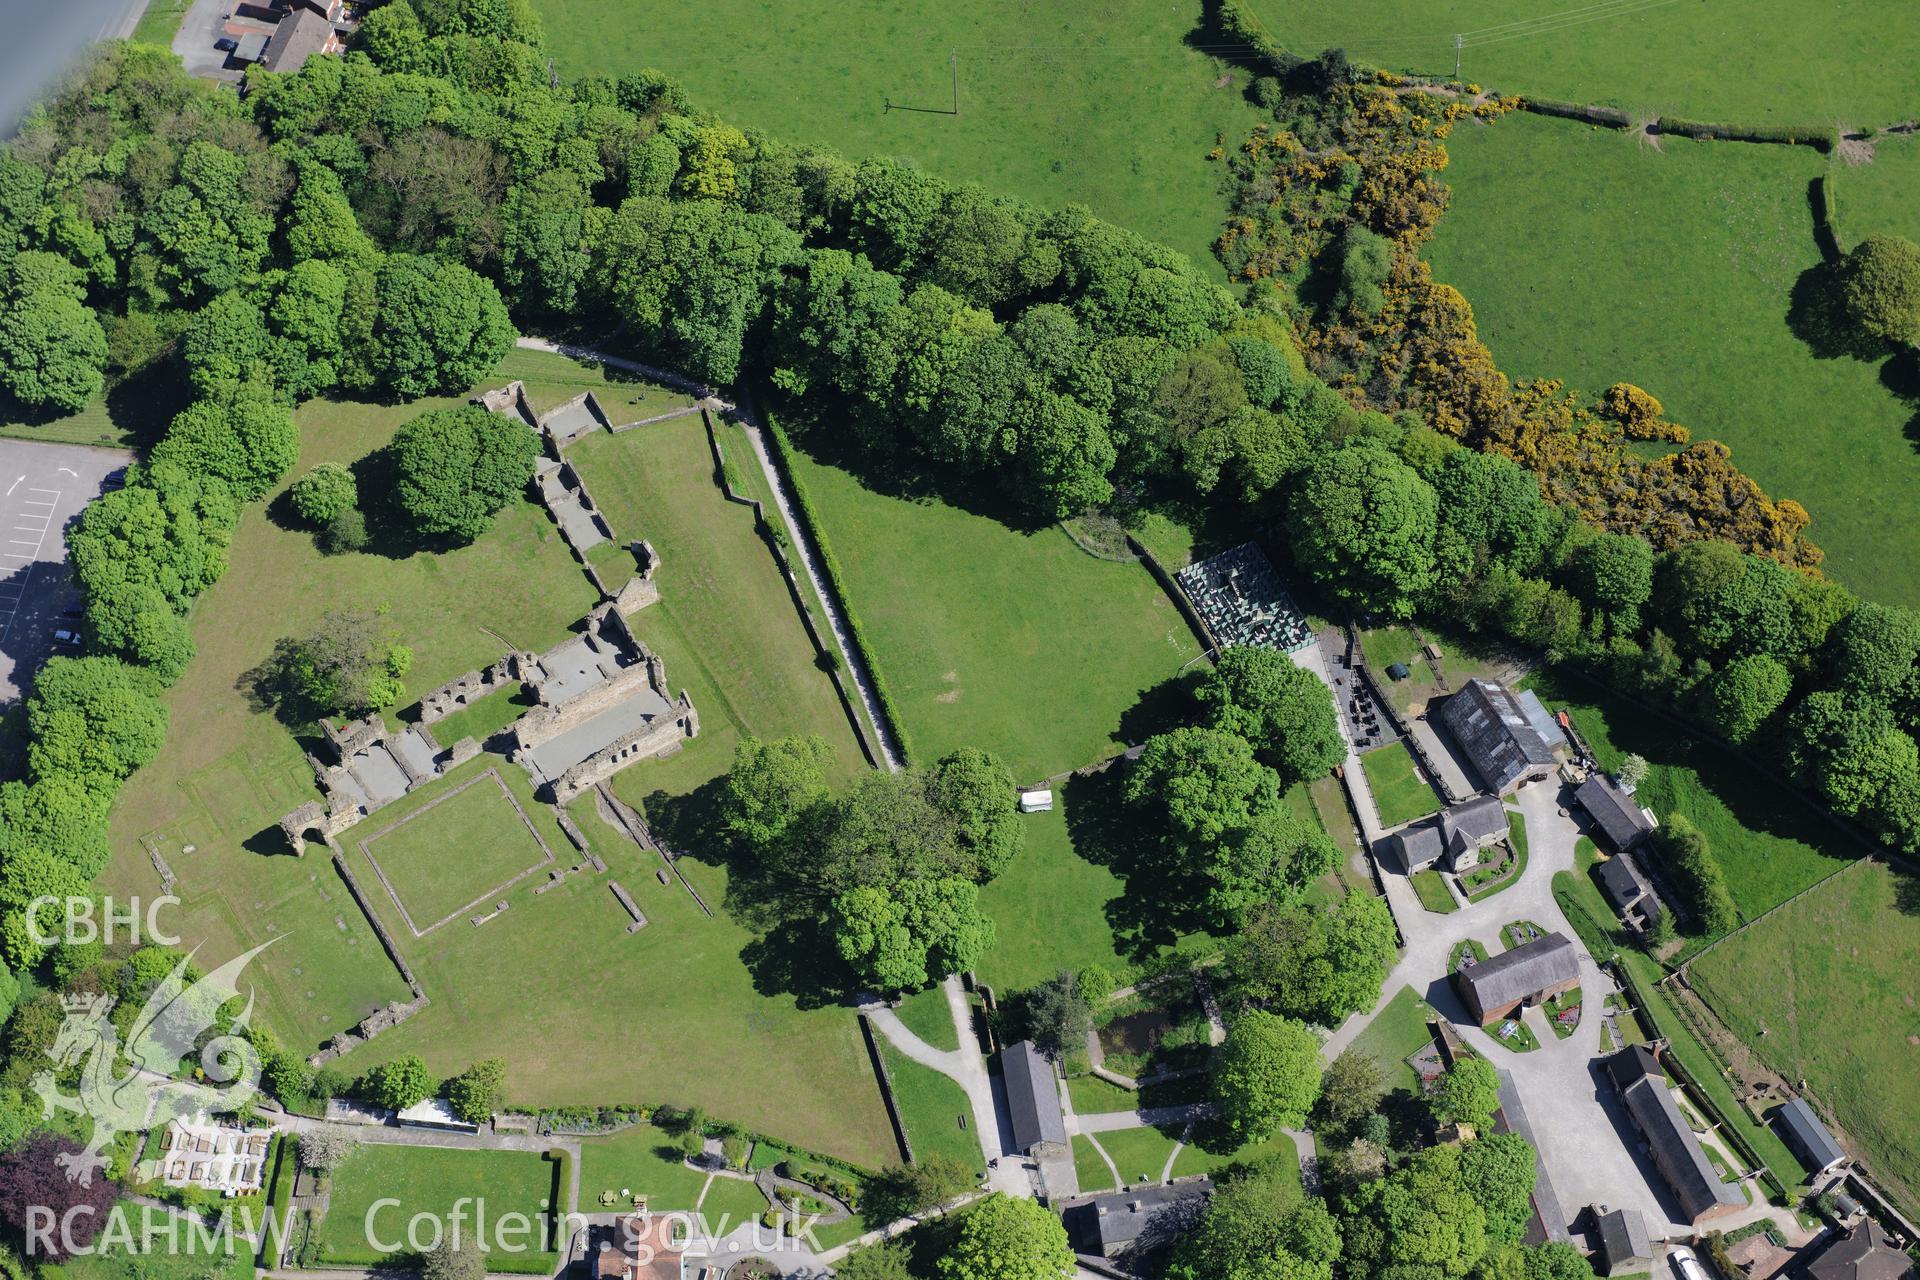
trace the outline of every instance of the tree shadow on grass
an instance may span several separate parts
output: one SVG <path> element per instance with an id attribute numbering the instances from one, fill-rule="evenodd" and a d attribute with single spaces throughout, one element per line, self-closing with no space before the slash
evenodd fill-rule
<path id="1" fill-rule="evenodd" d="M 844 1005 L 854 993 L 845 964 L 841 961 L 831 931 L 819 916 L 794 916 L 754 938 L 739 953 L 751 976 L 757 993 L 769 996 L 786 995 L 794 997 L 798 1008 L 805 1010 Z"/>
<path id="2" fill-rule="evenodd" d="M 1895 909 L 1902 914 L 1912 917 L 1920 917 L 1920 875 L 1901 867 L 1892 867 L 1891 872 L 1893 878 L 1894 902 Z"/>
<path id="3" fill-rule="evenodd" d="M 1161 843 L 1124 798 L 1127 764 L 1122 761 L 1097 774 L 1071 777 L 1064 789 L 1069 837 L 1078 855 L 1110 870 L 1125 883 L 1122 894 L 1105 905 L 1105 913 L 1119 949 L 1132 960 L 1143 961 L 1176 944 L 1182 935 L 1201 927 L 1192 910 L 1179 904 L 1199 902 L 1204 898 L 1204 887 L 1190 884 L 1169 869 Z"/>
<path id="4" fill-rule="evenodd" d="M 1839 263 L 1823 262 L 1808 268 L 1799 275 L 1790 292 L 1786 323 L 1795 336 L 1806 345 L 1817 359 L 1843 359 L 1874 360 L 1888 353 L 1887 345 L 1863 334 L 1846 314 Z"/>
<path id="5" fill-rule="evenodd" d="M 1114 736 L 1128 743 L 1144 743 L 1148 738 L 1194 722 L 1198 711 L 1193 692 L 1201 680 L 1202 669 L 1196 668 L 1166 678 L 1144 691 L 1120 716 Z M 1115 769 L 1126 767 L 1116 764 Z"/>

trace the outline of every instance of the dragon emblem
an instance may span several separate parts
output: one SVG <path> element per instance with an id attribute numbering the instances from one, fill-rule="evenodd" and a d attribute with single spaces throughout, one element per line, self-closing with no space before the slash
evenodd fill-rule
<path id="1" fill-rule="evenodd" d="M 192 955 L 183 958 L 157 986 L 129 1027 L 124 1047 L 111 1017 L 117 999 L 110 995 L 65 996 L 66 1017 L 48 1054 L 61 1074 L 79 1066 L 78 1094 L 61 1093 L 54 1071 L 41 1071 L 32 1081 L 48 1118 L 61 1108 L 93 1119 L 91 1139 L 81 1151 L 58 1158 L 69 1179 L 86 1186 L 107 1161 L 102 1153 L 119 1133 L 159 1127 L 197 1113 L 231 1112 L 244 1106 L 257 1090 L 262 1067 L 257 1049 L 244 1037 L 253 1008 L 253 993 L 223 1033 L 199 1042 L 216 1025 L 218 1010 L 239 996 L 238 976 L 271 940 L 194 981 L 186 975 Z M 198 1060 L 197 1078 L 176 1078 L 189 1057 Z"/>

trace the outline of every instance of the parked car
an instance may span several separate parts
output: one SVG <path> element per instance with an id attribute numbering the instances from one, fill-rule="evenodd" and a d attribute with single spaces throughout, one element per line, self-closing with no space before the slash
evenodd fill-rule
<path id="1" fill-rule="evenodd" d="M 1692 1250 L 1683 1246 L 1669 1249 L 1668 1258 L 1671 1269 L 1678 1280 L 1709 1280 L 1709 1274 Z"/>
<path id="2" fill-rule="evenodd" d="M 234 37 L 223 36 L 214 41 L 214 48 L 219 51 L 231 53 L 237 49 L 238 43 Z"/>
<path id="3" fill-rule="evenodd" d="M 56 644 L 78 647 L 82 642 L 82 635 L 78 631 L 63 629 L 56 629 L 53 634 Z"/>

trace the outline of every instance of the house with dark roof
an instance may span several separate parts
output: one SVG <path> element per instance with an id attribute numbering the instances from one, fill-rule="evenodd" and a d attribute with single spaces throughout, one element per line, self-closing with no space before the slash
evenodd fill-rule
<path id="1" fill-rule="evenodd" d="M 1772 1117 L 1783 1139 L 1807 1167 L 1810 1180 L 1816 1179 L 1845 1162 L 1848 1157 L 1814 1110 L 1804 1098 L 1794 1098 L 1774 1110 Z"/>
<path id="2" fill-rule="evenodd" d="M 1658 825 L 1652 814 L 1634 801 L 1631 794 L 1622 790 L 1612 778 L 1595 772 L 1575 790 L 1574 799 L 1590 816 L 1607 846 L 1617 853 L 1630 851 Z"/>
<path id="3" fill-rule="evenodd" d="M 262 65 L 269 71 L 286 73 L 297 72 L 312 55 L 338 53 L 343 46 L 338 33 L 328 19 L 311 8 L 299 7 L 289 12 L 278 24 L 262 58 Z"/>
<path id="4" fill-rule="evenodd" d="M 1914 1273 L 1912 1262 L 1877 1221 L 1870 1219 L 1829 1243 L 1803 1270 L 1810 1280 L 1912 1280 Z"/>
<path id="5" fill-rule="evenodd" d="M 1594 866 L 1594 876 L 1603 894 L 1613 906 L 1628 927 L 1645 932 L 1656 924 L 1663 909 L 1649 882 L 1632 862 L 1632 855 L 1621 853 Z"/>
<path id="6" fill-rule="evenodd" d="M 1508 838 L 1508 815 L 1500 799 L 1494 796 L 1478 796 L 1447 809 L 1434 817 L 1404 829 L 1390 838 L 1398 849 L 1402 863 L 1408 874 L 1442 862 L 1449 870 L 1459 873 L 1475 866 L 1486 848 Z"/>
<path id="7" fill-rule="evenodd" d="M 1738 1186 L 1723 1181 L 1678 1107 L 1658 1060 L 1643 1045 L 1636 1045 L 1605 1058 L 1602 1063 L 1632 1121 L 1647 1144 L 1651 1159 L 1672 1191 L 1683 1218 L 1696 1226 L 1744 1207 L 1746 1201 Z"/>
<path id="8" fill-rule="evenodd" d="M 1065 1153 L 1069 1149 L 1053 1066 L 1030 1040 L 1024 1040 L 1002 1050 L 999 1056 L 1007 1096 L 1015 1149 L 1030 1156 Z"/>
<path id="9" fill-rule="evenodd" d="M 1595 1229 L 1596 1257 L 1592 1260 L 1597 1274 L 1606 1277 L 1649 1272 L 1653 1263 L 1652 1242 L 1643 1216 L 1638 1210 L 1618 1209 L 1603 1213 L 1596 1210 Z"/>
<path id="10" fill-rule="evenodd" d="M 1061 1217 L 1075 1253 L 1114 1261 L 1137 1262 L 1188 1232 L 1214 1189 L 1210 1179 L 1199 1178 L 1165 1185 L 1148 1186 L 1072 1201 L 1062 1206 Z"/>
<path id="11" fill-rule="evenodd" d="M 1453 980 L 1463 1000 L 1481 1026 L 1512 1015 L 1525 1005 L 1538 1003 L 1575 987 L 1580 982 L 1576 948 L 1565 935 L 1555 932 L 1454 972 Z"/>
<path id="12" fill-rule="evenodd" d="M 1555 750 L 1565 744 L 1565 735 L 1535 694 L 1528 691 L 1516 694 L 1505 686 L 1476 678 L 1440 704 L 1439 718 L 1485 785 L 1493 794 L 1504 795 L 1531 781 L 1549 776 L 1557 765 Z"/>

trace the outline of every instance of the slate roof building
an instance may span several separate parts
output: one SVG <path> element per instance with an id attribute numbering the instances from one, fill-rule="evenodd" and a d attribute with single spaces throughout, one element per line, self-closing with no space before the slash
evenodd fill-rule
<path id="1" fill-rule="evenodd" d="M 1537 1003 L 1579 985 L 1579 973 L 1576 948 L 1565 935 L 1555 932 L 1454 972 L 1453 979 L 1464 1002 L 1481 1026 L 1509 1016 L 1526 1004 Z"/>
<path id="2" fill-rule="evenodd" d="M 1491 792 L 1503 796 L 1526 782 L 1548 776 L 1556 766 L 1555 748 L 1565 742 L 1564 734 L 1538 698 L 1529 691 L 1516 694 L 1504 686 L 1476 678 L 1440 704 L 1439 717 Z"/>
<path id="3" fill-rule="evenodd" d="M 1912 1280 L 1914 1270 L 1911 1261 L 1877 1222 L 1870 1219 L 1831 1242 L 1805 1269 L 1812 1280 Z"/>
<path id="4" fill-rule="evenodd" d="M 1150 1252 L 1168 1243 L 1191 1228 L 1193 1217 L 1212 1192 L 1212 1181 L 1202 1178 L 1165 1185 L 1143 1187 L 1089 1198 L 1063 1206 L 1062 1219 L 1075 1253 L 1112 1260 Z"/>
<path id="5" fill-rule="evenodd" d="M 1398 848 L 1404 868 L 1409 874 L 1437 863 L 1444 863 L 1456 874 L 1477 864 L 1482 850 L 1508 837 L 1508 815 L 1500 799 L 1494 796 L 1479 796 L 1447 809 L 1435 817 L 1404 829 L 1392 837 Z"/>
<path id="6" fill-rule="evenodd" d="M 1066 1152 L 1069 1143 L 1052 1065 L 1030 1040 L 1024 1040 L 1002 1050 L 1000 1059 L 1016 1149 L 1031 1156 Z"/>
<path id="7" fill-rule="evenodd" d="M 1643 1046 L 1636 1045 L 1603 1059 L 1606 1071 L 1634 1123 L 1648 1145 L 1652 1160 L 1673 1193 L 1684 1219 L 1698 1226 L 1704 1221 L 1744 1208 L 1745 1199 L 1738 1187 L 1722 1180 L 1675 1102 L 1666 1079 L 1654 1055 Z"/>
<path id="8" fill-rule="evenodd" d="M 1775 1109 L 1772 1117 L 1777 1123 L 1783 1138 L 1807 1167 L 1812 1178 L 1816 1178 L 1846 1161 L 1847 1156 L 1812 1107 L 1803 1098 L 1795 1098 Z"/>
<path id="9" fill-rule="evenodd" d="M 1640 806 L 1609 777 L 1596 773 L 1588 778 L 1575 792 L 1574 799 L 1592 818 L 1597 829 L 1614 852 L 1624 852 L 1634 847 L 1652 831 L 1656 824 L 1650 813 Z"/>
<path id="10" fill-rule="evenodd" d="M 332 23 L 313 9 L 299 6 L 280 20 L 262 58 L 262 65 L 271 72 L 296 72 L 314 55 L 338 52 L 343 45 Z"/>
<path id="11" fill-rule="evenodd" d="M 1650 1272 L 1653 1260 L 1652 1245 L 1643 1214 L 1636 1210 L 1616 1209 L 1596 1216 L 1596 1234 L 1598 1248 L 1595 1269 L 1598 1274 L 1606 1277 Z"/>
<path id="12" fill-rule="evenodd" d="M 1662 907 L 1651 886 L 1634 865 L 1629 855 L 1622 853 L 1595 866 L 1595 876 L 1603 893 L 1629 927 L 1643 931 L 1652 928 L 1661 914 Z"/>

